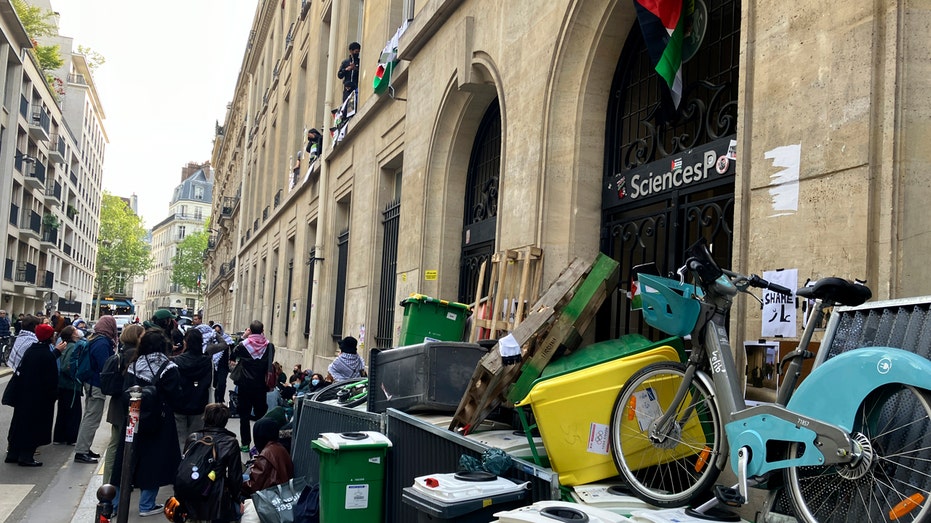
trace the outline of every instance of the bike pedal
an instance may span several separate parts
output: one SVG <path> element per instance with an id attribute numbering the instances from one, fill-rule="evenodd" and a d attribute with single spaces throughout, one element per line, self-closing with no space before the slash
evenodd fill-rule
<path id="1" fill-rule="evenodd" d="M 741 495 L 738 489 L 722 486 L 724 485 L 715 485 L 714 489 L 714 495 L 719 502 L 727 506 L 737 508 L 746 503 L 746 499 Z"/>

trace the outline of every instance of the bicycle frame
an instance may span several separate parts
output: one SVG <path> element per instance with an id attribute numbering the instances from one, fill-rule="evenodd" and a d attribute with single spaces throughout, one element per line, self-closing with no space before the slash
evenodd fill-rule
<path id="1" fill-rule="evenodd" d="M 702 320 L 698 320 L 692 339 L 703 340 L 698 349 L 693 351 L 687 364 L 686 375 L 672 402 L 672 407 L 656 420 L 652 433 L 657 440 L 665 439 L 673 420 L 673 415 L 688 393 L 692 380 L 696 378 L 708 381 L 702 368 L 707 368 L 711 374 L 719 418 L 724 426 L 727 437 L 715 465 L 721 467 L 729 454 L 729 447 L 750 449 L 749 455 L 734 453 L 731 457 L 732 468 L 739 477 L 758 476 L 770 471 L 793 466 L 819 465 L 851 462 L 856 456 L 850 450 L 853 445 L 846 430 L 791 411 L 780 405 L 763 405 L 747 408 L 737 376 L 736 367 L 728 335 L 724 325 L 726 315 L 738 290 L 725 274 L 706 290 L 705 300 L 702 304 Z M 804 450 L 799 457 L 788 459 L 768 455 L 770 441 L 779 441 L 779 451 L 785 451 L 791 443 L 804 443 Z M 785 386 L 794 386 L 793 379 Z"/>

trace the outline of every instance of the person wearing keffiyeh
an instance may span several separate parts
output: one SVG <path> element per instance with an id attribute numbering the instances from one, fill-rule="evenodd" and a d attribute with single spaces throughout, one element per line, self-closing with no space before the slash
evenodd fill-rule
<path id="1" fill-rule="evenodd" d="M 365 376 L 365 364 L 363 358 L 357 354 L 357 340 L 353 337 L 349 336 L 344 338 L 338 343 L 340 352 L 336 359 L 328 366 L 328 381 L 338 382 L 359 377 Z"/>
<path id="2" fill-rule="evenodd" d="M 240 422 L 240 433 L 243 452 L 248 452 L 252 438 L 250 421 L 253 414 L 258 419 L 265 415 L 267 411 L 266 393 L 268 392 L 265 381 L 265 376 L 270 367 L 270 359 L 273 346 L 264 335 L 264 326 L 261 321 L 255 320 L 250 325 L 248 330 L 244 332 L 244 338 L 232 351 L 230 359 L 237 366 L 242 366 L 242 373 L 239 378 L 234 381 L 238 388 L 238 411 Z"/>

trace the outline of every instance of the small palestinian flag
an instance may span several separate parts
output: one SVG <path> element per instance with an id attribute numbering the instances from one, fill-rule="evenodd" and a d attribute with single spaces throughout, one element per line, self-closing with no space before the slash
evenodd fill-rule
<path id="1" fill-rule="evenodd" d="M 387 43 L 380 56 L 378 65 L 375 72 L 373 82 L 373 89 L 376 94 L 381 94 L 385 92 L 391 83 L 391 75 L 394 67 L 398 61 L 398 43 L 401 36 L 408 27 L 408 22 L 405 22 L 396 32 L 392 38 Z"/>
<path id="2" fill-rule="evenodd" d="M 688 19 L 694 10 L 694 0 L 634 0 L 637 15 L 646 46 L 656 71 L 665 81 L 669 88 L 674 105 L 678 108 L 683 92 L 682 69 L 682 45 Z"/>
<path id="3" fill-rule="evenodd" d="M 628 293 L 628 298 L 630 301 L 630 310 L 637 310 L 642 309 L 642 300 L 639 279 L 633 278 L 630 283 L 630 290 Z"/>

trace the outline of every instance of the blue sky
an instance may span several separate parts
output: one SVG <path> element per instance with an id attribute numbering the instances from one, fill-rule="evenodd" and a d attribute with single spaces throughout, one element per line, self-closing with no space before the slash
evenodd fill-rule
<path id="1" fill-rule="evenodd" d="M 166 218 L 173 188 L 180 182 L 181 168 L 190 161 L 203 162 L 211 158 L 215 121 L 224 121 L 227 103 L 231 100 L 258 0 L 161 0 L 157 2 L 139 2 L 123 0 L 51 0 L 53 9 L 60 14 L 60 34 L 74 38 L 75 44 L 87 46 L 105 57 L 106 62 L 95 74 L 95 81 L 106 117 L 104 124 L 109 138 L 105 156 L 103 184 L 105 190 L 120 196 L 139 196 L 139 212 L 148 228 Z"/>

